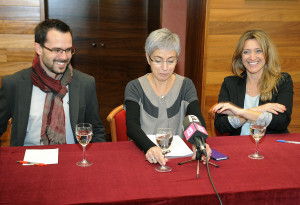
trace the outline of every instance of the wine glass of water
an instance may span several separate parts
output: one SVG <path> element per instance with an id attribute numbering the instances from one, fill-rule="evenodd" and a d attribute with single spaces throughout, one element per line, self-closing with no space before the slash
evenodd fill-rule
<path id="1" fill-rule="evenodd" d="M 93 164 L 92 162 L 88 162 L 86 159 L 85 154 L 86 156 L 86 146 L 88 145 L 92 138 L 93 133 L 92 126 L 91 124 L 87 123 L 80 123 L 76 125 L 76 137 L 79 143 L 82 145 L 83 149 L 83 160 L 79 162 L 76 163 L 78 166 L 85 167 L 89 166 Z"/>
<path id="2" fill-rule="evenodd" d="M 169 153 L 168 149 L 170 146 L 173 139 L 173 135 L 172 130 L 171 128 L 158 128 L 156 134 L 156 140 L 159 146 L 162 150 L 163 155 L 164 155 L 165 158 L 165 155 L 168 151 Z M 168 166 L 163 166 L 163 165 L 161 166 L 157 166 L 155 169 L 160 172 L 168 172 L 172 170 L 172 168 Z"/>
<path id="3" fill-rule="evenodd" d="M 260 139 L 265 135 L 266 129 L 266 122 L 262 120 L 261 121 L 253 122 L 250 123 L 250 131 L 251 135 L 254 139 L 256 143 L 256 150 L 254 154 L 252 154 L 248 155 L 249 158 L 254 159 L 264 159 L 264 156 L 258 154 L 258 144 Z"/>

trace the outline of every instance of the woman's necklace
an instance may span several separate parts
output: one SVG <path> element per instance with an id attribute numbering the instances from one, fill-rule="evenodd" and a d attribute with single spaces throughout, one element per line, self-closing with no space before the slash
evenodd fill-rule
<path id="1" fill-rule="evenodd" d="M 172 74 L 171 78 L 169 78 L 163 91 L 162 93 L 160 90 L 160 88 L 159 90 L 154 80 L 153 74 L 151 74 L 151 80 L 153 85 L 154 83 L 155 90 L 158 92 L 161 99 L 164 99 L 165 95 L 168 91 L 170 86 L 173 79 L 173 75 Z"/>

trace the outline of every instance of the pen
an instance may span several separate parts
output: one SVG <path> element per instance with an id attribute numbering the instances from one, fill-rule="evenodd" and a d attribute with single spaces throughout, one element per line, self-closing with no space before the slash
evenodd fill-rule
<path id="1" fill-rule="evenodd" d="M 296 144 L 300 144 L 300 142 L 294 141 L 278 140 L 277 141 L 277 142 L 290 143 Z"/>
<path id="2" fill-rule="evenodd" d="M 47 164 L 43 163 L 32 162 L 26 161 L 17 161 L 17 163 L 25 164 L 29 164 L 39 166 L 44 166 Z"/>

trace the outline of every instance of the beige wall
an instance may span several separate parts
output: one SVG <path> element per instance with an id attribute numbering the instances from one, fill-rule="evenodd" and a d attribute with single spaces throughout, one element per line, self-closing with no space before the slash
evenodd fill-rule
<path id="1" fill-rule="evenodd" d="M 247 30 L 252 29 L 262 29 L 270 35 L 277 47 L 282 65 L 282 70 L 291 74 L 294 82 L 294 101 L 292 121 L 289 127 L 290 132 L 300 132 L 300 113 L 299 109 L 300 101 L 300 27 L 300 0 L 287 0 L 283 1 L 267 0 L 208 0 L 207 11 L 207 21 L 205 47 L 205 52 L 204 67 L 206 75 L 205 93 L 205 115 L 210 107 L 217 101 L 221 84 L 225 76 L 230 75 L 230 67 L 232 55 L 239 37 Z"/>
<path id="2" fill-rule="evenodd" d="M 179 37 L 181 41 L 181 50 L 178 63 L 175 71 L 177 74 L 184 75 L 185 55 L 185 53 L 186 27 L 187 3 L 187 0 L 163 0 L 162 3 L 162 27 L 170 29 L 172 32 L 178 34 Z"/>

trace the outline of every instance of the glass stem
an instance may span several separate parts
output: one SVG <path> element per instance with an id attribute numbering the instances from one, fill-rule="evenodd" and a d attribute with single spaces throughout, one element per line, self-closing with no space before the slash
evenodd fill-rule
<path id="1" fill-rule="evenodd" d="M 83 148 L 83 162 L 86 162 L 86 146 L 82 146 Z"/>
<path id="2" fill-rule="evenodd" d="M 258 146 L 259 140 L 255 140 L 256 144 L 256 148 L 255 155 L 258 155 Z"/>
<path id="3" fill-rule="evenodd" d="M 166 152 L 164 151 L 162 152 L 165 159 L 165 156 Z M 165 167 L 163 164 L 162 167 Z"/>

